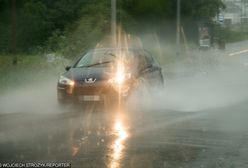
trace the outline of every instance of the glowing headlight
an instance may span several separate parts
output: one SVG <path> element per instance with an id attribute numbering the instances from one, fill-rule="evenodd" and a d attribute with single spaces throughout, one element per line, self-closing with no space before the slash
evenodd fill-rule
<path id="1" fill-rule="evenodd" d="M 73 86 L 75 85 L 75 82 L 74 81 L 63 76 L 60 76 L 59 81 L 60 84 L 68 85 Z"/>
<path id="2" fill-rule="evenodd" d="M 120 85 L 124 84 L 123 83 L 131 78 L 131 74 L 129 73 L 124 74 L 126 73 L 117 73 L 113 79 L 112 81 L 117 84 Z"/>
<path id="3" fill-rule="evenodd" d="M 114 74 L 113 82 L 116 84 L 121 85 L 123 84 L 128 76 L 126 75 L 123 61 L 121 60 L 120 59 L 117 63 L 117 68 L 115 73 Z"/>

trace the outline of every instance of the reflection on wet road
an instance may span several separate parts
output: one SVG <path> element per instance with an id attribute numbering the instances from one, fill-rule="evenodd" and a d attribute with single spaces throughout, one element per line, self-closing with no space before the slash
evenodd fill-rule
<path id="1" fill-rule="evenodd" d="M 130 137 L 128 130 L 129 126 L 128 118 L 125 111 L 104 112 L 101 108 L 95 108 L 93 105 L 84 110 L 86 111 L 81 111 L 81 110 L 74 114 L 76 116 L 70 116 L 69 122 L 70 134 L 69 139 L 71 146 L 71 154 L 72 160 L 75 160 L 77 166 L 83 164 L 83 167 L 93 167 L 97 165 L 102 165 L 102 167 L 116 168 L 120 167 L 122 161 L 125 157 L 126 140 Z M 90 155 L 94 153 L 100 158 L 92 163 L 88 157 Z M 78 163 L 77 165 L 77 160 L 82 160 L 86 161 L 84 163 Z M 67 113 L 71 115 L 74 113 Z"/>
<path id="2" fill-rule="evenodd" d="M 69 111 L 57 114 L 40 114 L 32 115 L 28 113 L 7 115 L 2 115 L 0 119 L 0 155 L 1 161 L 18 161 L 22 162 L 31 161 L 64 161 L 71 162 L 73 167 L 84 167 L 88 168 L 95 167 L 117 168 L 126 167 L 134 168 L 138 167 L 154 167 L 158 168 L 171 167 L 200 167 L 209 167 L 220 163 L 225 165 L 235 160 L 234 165 L 248 166 L 244 159 L 247 155 L 248 144 L 246 143 L 248 139 L 246 118 L 248 114 L 246 113 L 247 109 L 245 103 L 238 106 L 212 111 L 195 113 L 185 113 L 173 111 L 164 111 L 153 113 L 143 110 L 139 111 L 104 112 L 99 109 L 92 108 L 85 111 Z M 223 114 L 225 114 L 226 118 L 222 118 Z M 235 155 L 228 155 L 233 152 Z M 219 158 L 211 162 L 214 158 Z M 237 111 L 235 114 L 231 111 Z"/>
<path id="3" fill-rule="evenodd" d="M 28 113 L 1 116 L 0 127 L 1 134 L 0 149 L 1 147 L 0 155 L 1 161 L 18 161 L 22 162 L 29 161 L 67 161 L 72 163 L 72 167 L 84 167 L 88 168 L 95 167 L 117 168 L 126 167 L 134 168 L 139 167 L 154 167 L 158 168 L 171 167 L 200 167 L 208 167 L 214 164 L 221 164 L 225 165 L 236 159 L 236 161 L 232 164 L 244 166 L 248 163 L 244 159 L 247 154 L 247 143 L 248 138 L 246 128 L 247 107 L 243 104 L 239 104 L 241 105 L 231 108 L 220 109 L 224 111 L 220 113 L 218 108 L 215 112 L 184 113 L 173 111 L 151 113 L 148 111 L 133 111 L 132 113 L 127 111 L 115 112 L 104 112 L 99 109 L 88 109 L 88 111 L 69 111 L 58 114 L 40 114 L 32 115 Z M 223 113 L 228 117 L 222 119 Z M 234 115 L 231 110 L 238 111 Z M 235 155 L 230 156 L 229 154 L 234 152 Z M 214 158 L 219 158 L 211 162 Z"/>
<path id="4" fill-rule="evenodd" d="M 119 116 L 117 116 L 115 120 L 114 127 L 115 135 L 116 137 L 111 146 L 112 152 L 111 156 L 110 168 L 117 168 L 119 167 L 119 163 L 123 156 L 124 151 L 123 151 L 125 148 L 125 141 L 128 137 L 128 135 L 125 124 L 124 125 L 123 119 Z"/>

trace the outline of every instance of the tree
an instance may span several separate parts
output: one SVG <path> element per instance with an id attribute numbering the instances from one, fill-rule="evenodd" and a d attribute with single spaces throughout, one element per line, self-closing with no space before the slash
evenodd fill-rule
<path id="1" fill-rule="evenodd" d="M 123 6 L 126 11 L 132 15 L 132 17 L 136 19 L 140 26 L 138 26 L 137 31 L 144 30 L 146 26 L 150 29 L 152 28 L 162 33 L 166 31 L 165 25 L 169 32 L 175 30 L 176 12 L 176 6 L 177 8 L 176 0 L 122 0 Z M 182 23 L 187 33 L 187 28 L 191 33 L 189 34 L 196 34 L 198 22 L 211 22 L 213 17 L 217 15 L 221 9 L 225 7 L 222 0 L 185 0 L 181 2 L 181 13 Z"/>
<path id="2" fill-rule="evenodd" d="M 27 52 L 31 50 L 37 46 L 43 46 L 49 37 L 52 36 L 53 32 L 58 30 L 63 32 L 66 26 L 72 23 L 79 18 L 79 10 L 81 9 L 82 5 L 87 4 L 89 0 L 80 1 L 76 0 L 17 0 L 16 3 L 16 35 L 17 39 L 16 46 L 16 50 L 20 52 Z M 12 9 L 11 11 L 12 4 L 10 0 L 0 0 L 0 37 L 0 51 L 11 51 L 11 36 L 11 32 L 12 18 Z"/>
<path id="3" fill-rule="evenodd" d="M 98 33 L 102 34 L 107 32 L 100 29 L 107 29 L 107 24 L 110 24 L 110 1 L 102 0 L 18 0 L 16 3 L 16 27 L 17 25 L 16 34 L 17 39 L 16 46 L 16 50 L 20 52 L 27 52 L 31 51 L 38 46 L 44 46 L 55 41 L 63 36 L 67 36 L 74 33 L 68 31 L 84 31 L 85 35 L 84 40 L 91 40 L 95 41 L 100 37 Z M 176 12 L 176 0 L 118 0 L 118 11 L 117 18 L 127 31 L 132 31 L 138 33 L 147 27 L 152 27 L 159 32 L 164 32 L 165 22 L 169 20 L 171 23 L 166 25 L 172 29 L 176 26 L 174 24 Z M 224 6 L 221 0 L 183 0 L 182 3 L 182 19 L 183 23 L 189 23 L 190 27 L 200 21 L 210 21 L 219 11 Z M 0 51 L 11 51 L 11 23 L 11 0 L 0 0 Z M 69 38 L 71 42 L 76 38 Z M 89 34 L 91 34 L 90 38 L 86 38 Z M 99 37 L 93 38 L 94 34 Z M 55 48 L 55 44 L 50 48 Z M 74 26 L 74 29 L 70 28 Z"/>
<path id="4" fill-rule="evenodd" d="M 176 0 L 121 0 L 124 5 L 126 10 L 133 14 L 135 16 L 133 17 L 146 18 L 147 20 L 147 16 L 152 17 L 159 18 L 157 17 L 164 18 L 169 18 L 174 19 L 174 18 L 176 14 Z M 222 0 L 196 0 L 198 1 L 192 0 L 184 0 L 186 1 L 181 1 L 182 5 L 182 14 L 187 17 L 190 17 L 200 19 L 208 19 L 214 16 L 218 13 L 221 8 L 224 8 L 224 4 L 223 4 Z"/>

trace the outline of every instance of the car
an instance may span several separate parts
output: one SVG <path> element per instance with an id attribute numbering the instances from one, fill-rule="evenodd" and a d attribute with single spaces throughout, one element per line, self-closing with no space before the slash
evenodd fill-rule
<path id="1" fill-rule="evenodd" d="M 158 86 L 163 87 L 164 81 L 162 73 L 162 69 L 149 52 L 142 49 L 126 49 L 122 48 L 118 49 L 114 48 L 99 48 L 97 49 L 93 49 L 82 56 L 75 62 L 73 66 L 68 66 L 64 69 L 67 71 L 60 76 L 57 85 L 57 96 L 58 102 L 62 104 L 72 102 L 72 103 L 95 102 L 110 102 L 110 104 L 114 104 L 118 100 L 125 101 L 140 85 L 145 83 L 146 87 Z"/>

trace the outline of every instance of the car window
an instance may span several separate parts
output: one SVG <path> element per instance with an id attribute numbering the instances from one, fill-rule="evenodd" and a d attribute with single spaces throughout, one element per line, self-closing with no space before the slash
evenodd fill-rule
<path id="1" fill-rule="evenodd" d="M 91 51 L 89 52 L 80 59 L 78 63 L 77 63 L 75 67 L 82 67 L 91 65 L 100 63 L 98 64 L 109 62 L 113 62 L 116 56 L 113 53 L 104 51 Z"/>

